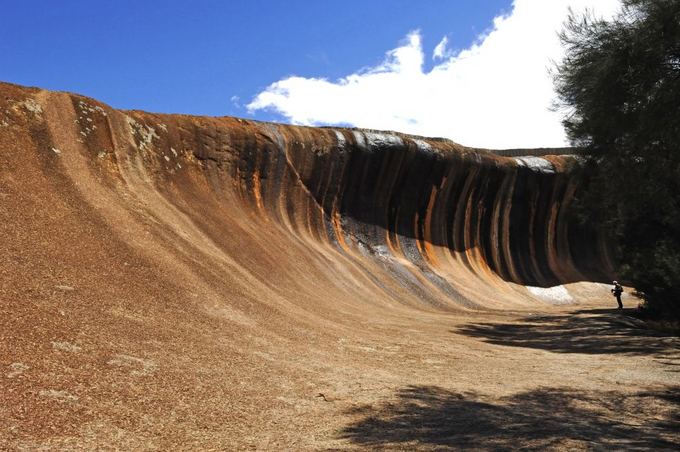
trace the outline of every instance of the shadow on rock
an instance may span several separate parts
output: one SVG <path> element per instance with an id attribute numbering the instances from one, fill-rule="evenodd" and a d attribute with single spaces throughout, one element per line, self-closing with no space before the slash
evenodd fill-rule
<path id="1" fill-rule="evenodd" d="M 489 343 L 498 345 L 541 349 L 563 353 L 608 354 L 649 355 L 655 352 L 665 358 L 678 358 L 680 354 L 680 340 L 676 337 L 644 328 L 641 321 L 616 310 L 596 309 L 578 311 L 565 315 L 530 316 L 518 322 L 505 324 L 497 323 L 486 323 L 466 325 L 452 331 L 457 334 L 480 338 Z"/>
<path id="2" fill-rule="evenodd" d="M 679 386 L 626 394 L 619 392 L 584 392 L 567 389 L 547 388 L 530 391 L 499 399 L 490 399 L 474 393 L 456 393 L 438 387 L 424 386 L 408 386 L 397 393 L 393 401 L 353 409 L 350 413 L 361 418 L 343 430 L 341 436 L 359 445 L 373 448 L 440 449 L 444 448 L 486 450 L 533 450 L 582 448 L 640 450 L 652 448 L 674 450 L 680 440 L 680 399 L 678 395 Z"/>

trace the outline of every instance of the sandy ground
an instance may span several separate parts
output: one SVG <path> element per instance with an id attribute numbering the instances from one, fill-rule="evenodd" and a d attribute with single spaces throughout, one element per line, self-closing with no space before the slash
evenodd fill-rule
<path id="1" fill-rule="evenodd" d="M 680 441 L 679 340 L 638 328 L 635 320 L 601 305 L 523 312 L 392 319 L 367 319 L 360 324 L 361 334 L 329 335 L 320 330 L 299 331 L 299 339 L 274 341 L 254 335 L 243 338 L 241 351 L 217 331 L 194 340 L 200 344 L 149 338 L 140 345 L 119 338 L 118 343 L 94 344 L 87 334 L 45 334 L 40 341 L 48 351 L 41 356 L 22 356 L 3 368 L 2 444 L 3 448 L 33 450 L 42 448 L 163 450 L 174 449 L 258 449 L 262 450 L 337 449 L 517 449 L 674 450 Z"/>

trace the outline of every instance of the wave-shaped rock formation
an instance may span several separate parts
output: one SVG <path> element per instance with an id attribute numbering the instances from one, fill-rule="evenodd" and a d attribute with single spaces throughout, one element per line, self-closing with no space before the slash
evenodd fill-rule
<path id="1" fill-rule="evenodd" d="M 83 423 L 98 432 L 92 413 L 122 420 L 135 404 L 122 401 L 158 396 L 158 401 L 183 400 L 197 409 L 222 409 L 201 383 L 202 376 L 216 374 L 211 391 L 222 391 L 219 380 L 249 382 L 266 394 L 269 390 L 251 378 L 273 385 L 295 366 L 309 372 L 295 357 L 276 365 L 276 351 L 300 357 L 326 356 L 351 331 L 365 338 L 375 333 L 361 330 L 368 320 L 401 324 L 404 319 L 480 309 L 515 309 L 576 301 L 595 287 L 577 282 L 604 278 L 610 269 L 603 240 L 571 224 L 569 210 L 578 187 L 578 158 L 567 155 L 501 157 L 491 152 L 466 148 L 450 141 L 368 130 L 300 127 L 224 117 L 218 118 L 120 111 L 83 96 L 0 84 L 0 285 L 2 336 L 0 354 L 11 377 L 0 417 L 20 421 L 30 399 L 36 408 L 55 400 L 63 404 L 91 404 L 87 410 L 53 411 L 48 422 L 30 427 L 48 433 L 53 422 L 67 434 Z M 246 401 L 259 395 L 242 393 L 243 417 L 266 416 Z M 74 385 L 49 385 L 54 374 Z M 20 375 L 31 375 L 30 385 L 21 386 Z M 165 410 L 158 418 L 177 425 Z M 59 360 L 43 358 L 47 352 L 60 354 Z M 120 382 L 136 380 L 123 390 Z"/>
<path id="2" fill-rule="evenodd" d="M 443 139 L 430 139 L 397 133 L 355 129 L 299 127 L 227 117 L 213 118 L 117 111 L 86 97 L 3 85 L 2 121 L 3 153 L 23 157 L 15 164 L 28 165 L 27 152 L 34 152 L 34 164 L 44 178 L 61 181 L 54 190 L 84 191 L 72 167 L 78 165 L 98 186 L 94 191 L 117 197 L 117 203 L 142 203 L 152 216 L 162 205 L 196 227 L 212 216 L 218 235 L 222 219 L 247 218 L 252 225 L 275 224 L 278 233 L 293 241 L 314 243 L 361 263 L 370 260 L 400 288 L 383 287 L 385 297 L 399 299 L 407 294 L 423 303 L 449 307 L 480 307 L 479 294 L 505 292 L 501 282 L 549 288 L 567 282 L 602 279 L 611 271 L 603 241 L 570 223 L 569 206 L 578 187 L 573 174 L 579 160 L 571 155 L 501 157 L 489 151 L 469 149 Z M 92 205 L 94 192 L 81 193 L 83 205 Z M 382 286 L 372 269 L 365 268 L 365 276 Z M 285 275 L 286 269 L 271 261 L 272 270 Z M 180 225 L 172 223 L 166 225 L 181 237 Z M 214 218 L 216 204 L 224 218 Z M 156 200 L 150 203 L 144 195 L 151 193 Z M 252 259 L 234 252 L 234 258 Z"/>

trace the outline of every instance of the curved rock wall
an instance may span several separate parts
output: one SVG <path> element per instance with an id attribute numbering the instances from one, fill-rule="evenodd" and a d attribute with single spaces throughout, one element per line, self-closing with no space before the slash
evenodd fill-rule
<path id="1" fill-rule="evenodd" d="M 573 173 L 579 162 L 574 156 L 558 156 L 502 158 L 485 151 L 472 151 L 448 141 L 366 130 L 304 128 L 260 123 L 251 125 L 266 143 L 238 148 L 239 162 L 235 169 L 242 197 L 277 220 L 293 226 L 294 230 L 345 248 L 361 248 L 381 259 L 406 259 L 426 272 L 434 267 L 440 270 L 452 262 L 482 277 L 496 276 L 518 284 L 546 287 L 581 280 L 604 279 L 609 267 L 604 247 L 593 234 L 569 224 L 569 207 L 577 186 Z"/>
<path id="2" fill-rule="evenodd" d="M 573 173 L 579 161 L 570 155 L 550 156 L 502 157 L 487 151 L 469 149 L 449 141 L 367 130 L 301 127 L 228 118 L 210 118 L 117 111 L 86 97 L 1 85 L 5 100 L 0 135 L 26 135 L 44 155 L 44 172 L 73 152 L 105 188 L 122 196 L 142 198 L 146 191 L 157 191 L 162 200 L 180 209 L 187 205 L 204 204 L 205 193 L 232 207 L 234 216 L 247 217 L 250 226 L 275 224 L 281 234 L 290 234 L 290 239 L 332 248 L 349 259 L 366 262 L 392 276 L 399 287 L 427 303 L 478 307 L 477 294 L 492 298 L 503 284 L 549 287 L 568 282 L 602 280 L 610 270 L 604 244 L 590 232 L 578 229 L 569 223 L 569 206 L 578 187 Z M 393 288 L 384 290 L 391 296 L 402 297 Z M 196 225 L 205 220 L 188 216 Z M 377 276 L 374 284 L 386 286 Z M 82 184 L 72 176 L 71 183 Z"/>

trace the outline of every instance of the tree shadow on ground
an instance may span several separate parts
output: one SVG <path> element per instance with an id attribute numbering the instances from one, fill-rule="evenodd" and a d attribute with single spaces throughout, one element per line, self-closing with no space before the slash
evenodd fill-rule
<path id="1" fill-rule="evenodd" d="M 568 389 L 546 388 L 524 392 L 500 399 L 490 399 L 474 393 L 458 393 L 431 386 L 409 386 L 396 393 L 394 400 L 377 405 L 367 405 L 353 409 L 349 413 L 361 418 L 341 431 L 341 437 L 361 446 L 370 448 L 431 449 L 518 450 L 575 449 L 676 450 L 680 441 L 680 386 L 627 394 L 613 391 L 585 392 Z"/>
<path id="2" fill-rule="evenodd" d="M 680 358 L 680 339 L 671 335 L 644 328 L 639 320 L 614 309 L 594 309 L 577 311 L 569 314 L 537 316 L 531 316 L 514 323 L 482 323 L 465 325 L 451 332 L 472 337 L 481 338 L 486 342 L 498 345 L 540 349 L 563 353 L 610 354 L 647 355 L 656 353 L 665 358 Z"/>

